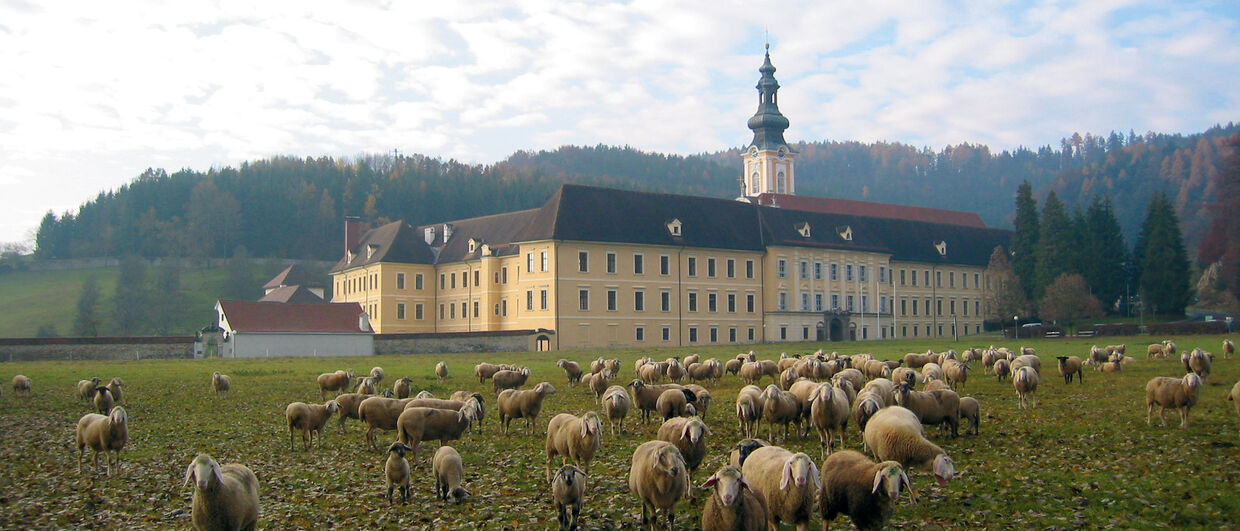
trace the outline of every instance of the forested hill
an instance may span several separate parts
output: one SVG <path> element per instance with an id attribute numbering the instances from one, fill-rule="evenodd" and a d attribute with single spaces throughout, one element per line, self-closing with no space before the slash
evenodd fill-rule
<path id="1" fill-rule="evenodd" d="M 641 152 L 630 148 L 566 146 L 553 151 L 519 152 L 493 165 L 473 165 L 419 155 L 369 155 L 349 159 L 276 157 L 203 172 L 150 170 L 119 189 L 101 193 L 74 212 L 45 215 L 36 237 L 37 255 L 42 258 L 109 256 L 230 256 L 240 251 L 251 256 L 330 259 L 340 256 L 343 215 L 359 215 L 373 224 L 398 219 L 418 224 L 538 207 L 564 182 L 731 198 L 739 194 L 740 157 L 738 149 L 690 157 Z M 1053 189 L 1068 206 L 1087 206 L 1095 194 L 1109 195 L 1131 246 L 1151 192 L 1164 190 L 1175 202 L 1190 249 L 1194 249 L 1209 225 L 1208 203 L 1227 137 L 1240 131 L 1240 125 L 1230 124 L 1192 135 L 1147 134 L 1075 135 L 1058 146 L 993 153 L 986 146 L 963 144 L 936 151 L 897 143 L 819 142 L 797 144 L 797 193 L 802 194 L 935 207 L 978 212 L 989 226 L 1010 227 L 1016 188 L 1027 179 L 1040 198 Z"/>

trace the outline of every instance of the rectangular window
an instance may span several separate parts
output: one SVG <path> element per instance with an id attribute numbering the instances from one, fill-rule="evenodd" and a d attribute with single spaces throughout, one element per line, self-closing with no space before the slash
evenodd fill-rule
<path id="1" fill-rule="evenodd" d="M 500 275 L 498 271 L 497 271 L 493 273 L 493 283 L 498 284 L 500 283 Z"/>
<path id="2" fill-rule="evenodd" d="M 424 308 L 423 304 L 415 304 L 414 312 L 416 320 L 424 320 Z"/>
<path id="3" fill-rule="evenodd" d="M 439 317 L 440 321 L 445 319 L 445 305 L 440 303 L 439 308 Z"/>
<path id="4" fill-rule="evenodd" d="M 690 277 L 695 277 L 697 272 L 696 267 L 696 257 L 688 257 L 687 262 L 687 275 Z"/>
<path id="5" fill-rule="evenodd" d="M 480 305 L 479 301 L 474 301 L 473 304 L 473 314 L 474 318 L 479 318 L 480 316 Z"/>
<path id="6" fill-rule="evenodd" d="M 697 292 L 689 292 L 687 295 L 687 305 L 688 311 L 693 312 L 697 312 Z"/>
<path id="7" fill-rule="evenodd" d="M 441 290 L 445 289 L 446 282 L 445 278 L 445 274 L 440 274 L 439 279 L 440 280 L 439 285 L 439 289 Z"/>
<path id="8" fill-rule="evenodd" d="M 916 300 L 914 300 L 912 304 L 912 315 L 917 317 L 918 313 L 918 305 Z"/>
<path id="9" fill-rule="evenodd" d="M 955 285 L 955 272 L 949 272 L 949 287 L 954 289 Z"/>
<path id="10" fill-rule="evenodd" d="M 949 315 L 954 315 L 956 312 L 956 303 L 955 299 L 950 299 L 949 302 Z"/>
<path id="11" fill-rule="evenodd" d="M 532 311 L 534 308 L 534 295 L 532 290 L 527 290 L 527 294 L 526 301 L 527 310 Z"/>
<path id="12" fill-rule="evenodd" d="M 777 308 L 781 311 L 786 310 L 788 306 L 788 298 L 787 293 L 781 292 L 778 295 L 778 303 Z"/>
<path id="13" fill-rule="evenodd" d="M 902 298 L 901 301 L 901 315 L 903 316 L 907 315 L 907 300 Z"/>
<path id="14" fill-rule="evenodd" d="M 406 320 L 406 308 L 405 304 L 401 303 L 397 303 L 396 308 L 397 320 Z"/>
<path id="15" fill-rule="evenodd" d="M 979 299 L 974 301 L 975 315 L 981 315 L 980 310 L 980 303 Z"/>
<path id="16" fill-rule="evenodd" d="M 785 326 L 781 326 L 780 329 L 780 339 L 782 340 L 786 340 L 787 338 L 787 327 Z"/>
<path id="17" fill-rule="evenodd" d="M 456 308 L 455 304 L 449 304 L 449 318 L 451 319 L 455 319 L 456 317 Z"/>
<path id="18" fill-rule="evenodd" d="M 839 277 L 838 272 L 838 264 L 832 263 L 830 266 L 830 280 L 837 281 Z"/>
<path id="19" fill-rule="evenodd" d="M 662 340 L 666 342 L 670 340 L 670 328 L 664 325 L 661 329 Z"/>
<path id="20" fill-rule="evenodd" d="M 712 313 L 717 312 L 717 294 L 712 292 L 707 294 L 708 306 L 708 311 Z"/>
<path id="21" fill-rule="evenodd" d="M 449 274 L 450 279 L 450 288 L 455 289 L 456 287 L 456 278 L 457 278 L 455 274 Z"/>
<path id="22" fill-rule="evenodd" d="M 579 263 L 579 272 L 588 272 L 588 251 L 579 251 L 578 261 Z"/>
<path id="23" fill-rule="evenodd" d="M 480 271 L 476 270 L 474 272 L 474 286 L 479 288 L 480 284 Z"/>
<path id="24" fill-rule="evenodd" d="M 729 342 L 734 343 L 737 341 L 737 330 L 735 327 L 731 327 L 730 329 L 729 327 Z"/>
<path id="25" fill-rule="evenodd" d="M 931 285 L 930 276 L 930 271 L 925 269 L 924 274 L 924 286 L 928 287 Z M 927 336 L 929 336 L 929 332 L 927 332 Z"/>
<path id="26" fill-rule="evenodd" d="M 746 260 L 746 279 L 754 279 L 754 260 Z"/>
<path id="27" fill-rule="evenodd" d="M 507 315 L 507 300 L 505 299 L 506 300 L 501 300 L 500 306 L 501 310 L 500 311 L 502 317 Z"/>
<path id="28" fill-rule="evenodd" d="M 405 273 L 396 273 L 396 289 L 400 290 L 404 290 L 406 286 L 405 277 Z"/>
<path id="29" fill-rule="evenodd" d="M 975 272 L 973 276 L 974 280 L 974 289 L 976 289 L 980 287 L 979 274 Z"/>
<path id="30" fill-rule="evenodd" d="M 726 272 L 727 278 L 735 278 L 735 259 L 727 259 L 726 264 Z"/>
<path id="31" fill-rule="evenodd" d="M 689 343 L 693 343 L 697 342 L 697 327 L 688 327 L 688 333 Z"/>
<path id="32" fill-rule="evenodd" d="M 751 327 L 747 328 L 748 334 L 748 341 L 752 341 L 751 342 L 755 340 L 755 328 Z"/>
<path id="33" fill-rule="evenodd" d="M 902 269 L 900 271 L 900 286 L 905 286 L 906 284 L 906 270 Z"/>
<path id="34" fill-rule="evenodd" d="M 635 340 L 639 342 L 644 341 L 644 327 L 639 326 L 635 328 Z"/>
<path id="35" fill-rule="evenodd" d="M 544 272 L 549 271 L 548 252 L 546 251 L 541 251 L 541 271 Z"/>
<path id="36" fill-rule="evenodd" d="M 711 278 L 715 278 L 717 273 L 716 268 L 716 258 L 707 258 L 707 276 Z"/>
<path id="37" fill-rule="evenodd" d="M 823 277 L 822 272 L 822 262 L 814 262 L 814 279 L 818 280 L 822 280 Z"/>
<path id="38" fill-rule="evenodd" d="M 859 282 L 868 282 L 867 270 L 867 266 L 863 265 L 859 265 L 858 270 Z"/>
<path id="39" fill-rule="evenodd" d="M 804 340 L 808 340 L 809 336 L 809 328 L 803 326 L 802 331 L 802 339 Z"/>
<path id="40" fill-rule="evenodd" d="M 815 311 L 819 311 L 819 312 L 823 311 L 823 294 L 814 294 L 815 307 Z"/>
<path id="41" fill-rule="evenodd" d="M 962 300 L 961 302 L 961 306 L 963 315 L 968 316 L 968 301 L 966 300 Z"/>
<path id="42" fill-rule="evenodd" d="M 634 292 L 634 311 L 640 312 L 644 311 L 644 292 L 639 290 Z"/>
<path id="43" fill-rule="evenodd" d="M 635 275 L 640 275 L 644 274 L 644 255 L 639 254 L 635 254 L 633 258 L 633 269 Z"/>
<path id="44" fill-rule="evenodd" d="M 728 313 L 736 313 L 736 295 L 730 292 L 727 296 L 727 309 Z"/>
<path id="45" fill-rule="evenodd" d="M 936 287 L 942 287 L 942 278 L 941 271 L 935 271 L 935 281 Z"/>
<path id="46" fill-rule="evenodd" d="M 912 271 L 910 277 L 911 275 L 911 286 L 915 287 L 918 286 L 918 276 L 916 275 L 916 271 Z M 914 327 L 914 332 L 916 332 L 916 327 Z"/>
<path id="47" fill-rule="evenodd" d="M 710 342 L 714 343 L 718 341 L 718 329 L 712 326 L 709 330 Z"/>
<path id="48" fill-rule="evenodd" d="M 799 277 L 802 279 L 809 279 L 809 265 L 807 261 L 799 261 Z"/>
<path id="49" fill-rule="evenodd" d="M 423 275 L 419 273 L 420 274 L 415 274 L 415 290 L 424 290 L 424 282 Z"/>
<path id="50" fill-rule="evenodd" d="M 606 273 L 611 274 L 616 274 L 616 254 L 612 252 L 608 252 L 606 255 Z"/>
<path id="51" fill-rule="evenodd" d="M 854 311 L 854 296 L 848 295 L 846 298 L 846 308 L 849 312 Z"/>
<path id="52" fill-rule="evenodd" d="M 541 304 L 540 309 L 544 310 L 548 309 L 548 292 L 545 288 L 540 291 L 541 300 Z"/>
<path id="53" fill-rule="evenodd" d="M 802 293 L 800 298 L 801 300 L 801 311 L 809 311 L 809 302 L 810 298 L 808 293 Z"/>
<path id="54" fill-rule="evenodd" d="M 864 312 L 868 311 L 868 295 L 860 295 L 860 306 L 859 311 Z"/>
<path id="55" fill-rule="evenodd" d="M 854 278 L 853 271 L 853 267 L 852 263 L 845 266 L 845 281 L 851 282 Z"/>
<path id="56" fill-rule="evenodd" d="M 924 301 L 924 311 L 925 315 L 929 316 L 931 313 L 931 299 L 927 298 Z M 929 335 L 929 332 L 927 332 L 927 335 Z"/>
<path id="57" fill-rule="evenodd" d="M 661 295 L 661 305 L 660 307 L 662 312 L 670 312 L 670 292 L 666 291 L 662 291 L 660 295 Z"/>
<path id="58" fill-rule="evenodd" d="M 936 314 L 941 316 L 942 314 L 943 316 L 943 307 L 942 302 L 943 302 L 941 298 L 937 299 L 936 300 Z"/>
<path id="59" fill-rule="evenodd" d="M 670 274 L 670 257 L 667 255 L 660 255 L 660 274 L 666 276 Z"/>
<path id="60" fill-rule="evenodd" d="M 755 295 L 751 294 L 746 294 L 746 308 L 748 313 L 755 313 Z"/>
<path id="61" fill-rule="evenodd" d="M 507 267 L 503 267 L 501 270 L 501 283 L 506 284 L 508 283 L 508 271 Z"/>
<path id="62" fill-rule="evenodd" d="M 885 266 L 879 266 L 879 276 L 878 281 L 881 285 L 881 283 L 886 283 L 887 270 Z"/>
<path id="63" fill-rule="evenodd" d="M 527 273 L 531 273 L 534 272 L 534 253 L 527 253 Z"/>
<path id="64" fill-rule="evenodd" d="M 787 262 L 783 259 L 779 259 L 777 262 L 777 278 L 786 278 L 786 274 Z"/>
<path id="65" fill-rule="evenodd" d="M 617 291 L 613 289 L 609 289 L 607 292 L 607 311 L 617 311 Z"/>

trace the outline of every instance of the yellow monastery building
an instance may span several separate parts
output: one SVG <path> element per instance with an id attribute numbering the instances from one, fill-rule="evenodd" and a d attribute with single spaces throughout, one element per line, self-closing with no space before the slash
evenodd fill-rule
<path id="1" fill-rule="evenodd" d="M 528 331 L 539 349 L 639 346 L 680 346 L 816 340 L 871 340 L 912 337 L 951 337 L 980 333 L 984 314 L 985 269 L 994 246 L 1009 244 L 1011 231 L 987 228 L 975 213 L 795 195 L 795 153 L 782 137 L 789 123 L 777 108 L 777 84 L 768 53 L 761 70 L 759 111 L 747 122 L 755 137 L 743 155 L 743 196 L 735 200 L 638 192 L 565 184 L 540 208 L 414 227 L 400 220 L 363 232 L 360 222 L 346 222 L 346 254 L 333 270 L 332 302 L 359 302 L 377 334 Z"/>

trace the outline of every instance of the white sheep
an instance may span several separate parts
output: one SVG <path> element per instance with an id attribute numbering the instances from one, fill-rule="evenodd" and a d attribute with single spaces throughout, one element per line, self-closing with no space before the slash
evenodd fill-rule
<path id="1" fill-rule="evenodd" d="M 217 396 L 221 395 L 228 396 L 231 386 L 231 377 L 224 375 L 217 371 L 212 374 L 212 387 Z"/>
<path id="2" fill-rule="evenodd" d="M 530 369 L 524 367 L 514 370 L 501 370 L 493 374 L 492 378 L 494 389 L 497 393 L 503 390 L 512 389 L 517 389 L 525 384 L 530 374 Z"/>
<path id="3" fill-rule="evenodd" d="M 1008 375 L 1009 377 L 1011 371 L 1010 367 L 1010 363 L 1007 359 L 1001 358 L 996 360 L 992 368 L 993 372 L 997 377 L 998 381 L 1002 382 Z"/>
<path id="4" fill-rule="evenodd" d="M 1193 372 L 1202 378 L 1203 383 L 1208 382 L 1212 366 L 1213 355 L 1198 348 L 1196 348 L 1189 354 L 1188 365 L 1189 372 Z"/>
<path id="5" fill-rule="evenodd" d="M 402 377 L 394 382 L 393 385 L 392 390 L 396 398 L 400 398 L 401 399 L 410 397 L 412 393 L 412 379 L 408 377 Z"/>
<path id="6" fill-rule="evenodd" d="M 97 388 L 102 380 L 96 376 L 88 380 L 80 380 L 77 385 L 77 399 L 85 401 L 92 401 Z"/>
<path id="7" fill-rule="evenodd" d="M 665 441 L 653 440 L 639 445 L 634 452 L 628 480 L 630 491 L 642 502 L 642 518 L 641 525 L 653 529 L 657 520 L 657 511 L 661 509 L 665 512 L 669 528 L 674 527 L 674 510 L 676 502 L 683 497 L 688 497 L 691 491 L 688 472 L 683 457 L 675 446 Z"/>
<path id="8" fill-rule="evenodd" d="M 290 451 L 295 449 L 294 439 L 296 431 L 302 431 L 303 447 L 308 452 L 313 444 L 314 436 L 318 435 L 321 443 L 322 429 L 333 414 L 339 413 L 341 407 L 338 401 L 331 400 L 322 405 L 299 402 L 290 403 L 286 408 L 285 414 L 290 436 Z"/>
<path id="9" fill-rule="evenodd" d="M 1012 360 L 1011 365 L 1012 370 L 1015 371 L 1023 366 L 1028 366 L 1032 368 L 1040 375 L 1041 369 L 1041 359 L 1035 355 L 1026 354 L 1017 357 L 1016 359 Z"/>
<path id="10" fill-rule="evenodd" d="M 476 413 L 472 406 L 463 407 L 459 410 L 415 406 L 405 408 L 398 417 L 396 424 L 398 440 L 410 447 L 415 459 L 421 441 L 438 440 L 441 445 L 461 437 L 475 419 Z"/>
<path id="11" fill-rule="evenodd" d="M 714 434 L 699 417 L 677 417 L 666 420 L 660 427 L 655 438 L 674 444 L 680 451 L 690 475 L 695 472 L 706 455 L 707 447 L 706 436 Z"/>
<path id="12" fill-rule="evenodd" d="M 623 433 L 623 424 L 624 420 L 632 406 L 632 401 L 627 392 L 622 386 L 612 386 L 607 389 L 602 398 L 602 403 L 604 416 L 608 418 L 610 429 L 613 436 L 617 433 L 617 423 L 621 432 Z"/>
<path id="13" fill-rule="evenodd" d="M 549 421 L 545 446 L 546 459 L 545 474 L 548 482 L 552 480 L 551 465 L 554 456 L 560 455 L 566 463 L 569 459 L 588 473 L 590 462 L 601 446 L 601 421 L 597 413 L 590 411 L 579 417 L 568 413 L 557 414 Z"/>
<path id="14" fill-rule="evenodd" d="M 910 481 L 901 464 L 895 461 L 874 462 L 860 453 L 848 449 L 833 454 L 824 461 L 821 473 L 821 487 L 818 498 L 824 529 L 840 514 L 847 514 L 858 529 L 862 530 L 883 528 L 891 517 L 901 492 L 906 491 L 912 499 Z"/>
<path id="15" fill-rule="evenodd" d="M 559 359 L 556 364 L 559 367 L 564 370 L 570 387 L 574 387 L 582 380 L 583 372 L 580 366 L 577 362 L 565 359 Z"/>
<path id="16" fill-rule="evenodd" d="M 596 400 L 601 401 L 603 396 L 611 386 L 609 377 L 607 372 L 595 374 L 583 375 L 583 379 L 586 385 L 595 396 Z M 584 378 L 588 376 L 588 381 Z"/>
<path id="17" fill-rule="evenodd" d="M 410 466 L 404 456 L 413 450 L 408 446 L 398 441 L 391 444 L 388 449 L 389 456 L 385 464 L 385 484 L 387 491 L 386 496 L 390 506 L 393 502 L 392 496 L 394 489 L 399 490 L 403 503 L 408 503 L 411 496 L 410 482 L 411 478 Z"/>
<path id="18" fill-rule="evenodd" d="M 190 480 L 194 479 L 195 489 L 192 500 L 192 520 L 194 528 L 201 531 L 220 529 L 255 530 L 258 524 L 259 492 L 258 482 L 253 472 L 245 465 L 237 464 L 220 465 L 207 454 L 199 454 L 186 469 L 185 484 L 189 486 Z"/>
<path id="19" fill-rule="evenodd" d="M 976 436 L 979 432 L 980 416 L 980 404 L 974 397 L 960 397 L 959 412 L 961 419 L 968 419 L 971 424 L 971 434 Z"/>
<path id="20" fill-rule="evenodd" d="M 373 382 L 376 385 L 382 381 L 385 376 L 385 371 L 380 367 L 376 366 L 371 369 L 369 375 Z"/>
<path id="21" fill-rule="evenodd" d="M 435 487 L 438 498 L 446 502 L 450 501 L 456 504 L 462 503 L 468 497 L 468 492 L 463 486 L 464 473 L 462 457 L 452 446 L 441 446 L 434 455 L 432 461 L 432 472 L 435 478 Z"/>
<path id="22" fill-rule="evenodd" d="M 732 466 L 723 466 L 702 485 L 702 489 L 712 489 L 711 495 L 708 499 L 702 513 L 701 531 L 760 530 L 767 527 L 768 513 L 764 496 L 749 485 L 739 468 Z"/>
<path id="23" fill-rule="evenodd" d="M 82 417 L 77 424 L 75 437 L 79 455 L 79 473 L 82 473 L 85 447 L 89 446 L 93 451 L 93 466 L 98 470 L 98 458 L 100 453 L 105 453 L 106 475 L 110 476 L 114 469 L 120 471 L 120 452 L 128 441 L 127 418 L 125 410 L 121 407 L 114 407 L 107 416 L 91 413 Z"/>
<path id="24" fill-rule="evenodd" d="M 690 405 L 693 406 L 698 416 L 706 421 L 706 415 L 712 400 L 712 396 L 708 390 L 700 385 L 691 383 L 684 385 L 685 389 L 692 392 L 694 399 Z"/>
<path id="25" fill-rule="evenodd" d="M 12 380 L 12 386 L 16 395 L 21 396 L 30 396 L 32 389 L 32 384 L 30 378 L 20 374 L 16 374 Z"/>
<path id="26" fill-rule="evenodd" d="M 125 384 L 121 378 L 115 377 L 106 385 L 115 402 L 119 403 L 122 399 L 123 393 L 122 389 Z"/>
<path id="27" fill-rule="evenodd" d="M 1037 372 L 1032 366 L 1023 366 L 1016 369 L 1013 375 L 1012 381 L 1018 395 L 1019 408 L 1023 409 L 1037 406 L 1035 393 L 1039 383 L 1039 377 Z"/>
<path id="28" fill-rule="evenodd" d="M 922 425 L 916 414 L 900 406 L 888 406 L 871 417 L 865 428 L 864 437 L 867 446 L 878 459 L 896 461 L 906 468 L 929 466 L 939 485 L 944 487 L 955 475 L 954 463 L 944 450 L 925 438 Z"/>
<path id="29" fill-rule="evenodd" d="M 375 395 L 377 390 L 375 382 L 372 377 L 364 377 L 359 379 L 358 384 L 354 392 L 365 395 Z"/>
<path id="30" fill-rule="evenodd" d="M 485 362 L 484 363 L 480 363 L 475 366 L 475 376 L 479 378 L 479 383 L 484 383 L 485 379 L 492 378 L 495 373 L 501 370 L 501 366 Z"/>
<path id="31" fill-rule="evenodd" d="M 769 384 L 763 393 L 763 405 L 762 418 L 768 422 L 768 438 L 774 441 L 773 432 L 773 427 L 776 422 L 784 425 L 784 436 L 783 440 L 787 440 L 789 423 L 799 422 L 802 416 L 801 412 L 803 404 L 796 395 L 790 392 L 780 390 L 775 384 Z"/>
<path id="32" fill-rule="evenodd" d="M 551 482 L 552 496 L 557 508 L 557 521 L 562 531 L 576 531 L 578 527 L 578 520 L 584 501 L 587 477 L 583 471 L 573 465 L 563 465 L 555 474 Z"/>
<path id="33" fill-rule="evenodd" d="M 512 419 L 519 418 L 525 418 L 527 427 L 531 429 L 541 409 L 543 400 L 557 391 L 549 382 L 541 382 L 531 390 L 520 390 L 507 389 L 500 393 L 497 400 L 497 407 L 501 424 L 506 435 L 509 431 L 509 425 Z"/>
<path id="34" fill-rule="evenodd" d="M 1147 382 L 1146 389 L 1147 413 L 1147 425 L 1152 425 L 1152 416 L 1155 405 L 1159 406 L 1159 414 L 1162 427 L 1166 426 L 1165 409 L 1179 409 L 1182 420 L 1181 429 L 1187 429 L 1189 425 L 1189 413 L 1191 409 L 1197 402 L 1202 379 L 1194 373 L 1189 373 L 1182 378 L 1156 377 Z"/>
<path id="35" fill-rule="evenodd" d="M 441 382 L 445 380 L 448 376 L 448 370 L 447 366 L 445 362 L 440 361 L 435 365 L 434 370 L 436 376 Z"/>
<path id="36" fill-rule="evenodd" d="M 360 419 L 359 414 L 359 410 L 360 404 L 371 396 L 354 393 L 338 394 L 334 400 L 339 404 L 338 419 L 339 432 L 344 432 L 346 420 L 350 418 L 355 419 Z"/>
<path id="37" fill-rule="evenodd" d="M 752 451 L 741 467 L 744 477 L 766 498 L 768 513 L 768 524 L 771 529 L 778 529 L 782 521 L 794 526 L 800 531 L 806 530 L 813 512 L 814 503 L 819 491 L 820 473 L 812 459 L 804 453 L 794 453 L 779 446 L 766 446 Z"/>
<path id="38" fill-rule="evenodd" d="M 738 391 L 736 402 L 736 413 L 739 425 L 746 437 L 754 437 L 759 421 L 761 420 L 764 403 L 762 396 L 762 390 L 752 385 L 747 385 Z"/>
<path id="39" fill-rule="evenodd" d="M 319 386 L 322 399 L 326 400 L 326 392 L 331 391 L 342 392 L 348 389 L 348 387 L 355 375 L 351 368 L 346 371 L 339 370 L 332 373 L 324 373 L 319 375 L 316 380 Z"/>
<path id="40" fill-rule="evenodd" d="M 846 393 L 829 383 L 821 383 L 813 392 L 810 397 L 810 420 L 820 436 L 820 448 L 821 458 L 834 451 L 836 437 L 840 442 L 840 447 L 844 446 L 844 436 L 850 413 L 850 406 Z"/>
<path id="41" fill-rule="evenodd" d="M 943 365 L 945 380 L 954 390 L 958 388 L 962 390 L 965 388 L 969 368 L 965 363 L 954 360 L 945 360 Z"/>
<path id="42" fill-rule="evenodd" d="M 414 399 L 419 400 L 431 399 L 435 399 L 435 396 L 430 391 L 426 390 L 420 390 L 414 397 Z"/>

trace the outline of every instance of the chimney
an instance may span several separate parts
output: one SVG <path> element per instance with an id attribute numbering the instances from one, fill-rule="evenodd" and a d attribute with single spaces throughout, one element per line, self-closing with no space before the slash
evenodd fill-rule
<path id="1" fill-rule="evenodd" d="M 347 257 L 360 241 L 361 234 L 363 225 L 359 217 L 353 216 L 345 216 L 345 237 L 344 241 L 345 247 L 345 253 Z"/>

